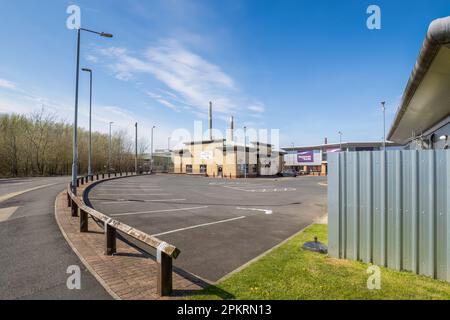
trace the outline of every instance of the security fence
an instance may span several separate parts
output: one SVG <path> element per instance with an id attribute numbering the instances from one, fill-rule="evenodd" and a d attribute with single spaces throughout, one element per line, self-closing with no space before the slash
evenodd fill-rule
<path id="1" fill-rule="evenodd" d="M 399 151 L 343 152 L 328 155 L 329 180 L 328 185 L 329 231 L 329 253 L 332 257 L 362 261 L 398 270 L 405 270 L 443 280 L 450 281 L 450 150 L 427 150 L 425 151 Z"/>

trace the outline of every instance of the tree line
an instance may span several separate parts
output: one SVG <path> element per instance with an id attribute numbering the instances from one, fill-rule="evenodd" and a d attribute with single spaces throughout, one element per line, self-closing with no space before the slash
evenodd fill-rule
<path id="1" fill-rule="evenodd" d="M 42 110 L 28 115 L 8 114 L 0 115 L 0 177 L 41 176 L 71 175 L 73 144 L 73 125 L 60 121 L 56 117 Z M 135 144 L 134 139 L 130 138 L 125 131 L 117 131 L 112 135 L 111 152 L 111 168 L 116 171 L 135 171 Z M 92 172 L 107 172 L 109 153 L 109 135 L 97 132 L 92 132 Z M 80 175 L 88 173 L 88 155 L 89 131 L 78 128 L 78 170 Z M 139 166 L 143 165 L 142 160 L 142 155 L 147 149 L 146 141 L 141 140 L 138 147 L 139 157 Z"/>

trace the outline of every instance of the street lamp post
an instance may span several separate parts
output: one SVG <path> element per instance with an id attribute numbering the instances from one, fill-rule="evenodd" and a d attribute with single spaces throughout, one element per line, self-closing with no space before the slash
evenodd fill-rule
<path id="1" fill-rule="evenodd" d="M 78 103 L 79 81 L 80 57 L 80 49 L 81 35 L 81 31 L 85 31 L 99 35 L 103 37 L 112 38 L 112 35 L 107 33 L 102 32 L 98 32 L 82 28 L 78 28 L 77 33 L 77 47 L 76 74 L 75 97 L 74 123 L 73 134 L 73 151 L 72 174 L 72 192 L 76 195 L 77 187 L 76 183 L 78 174 L 77 143 L 77 137 L 78 115 Z"/>
<path id="2" fill-rule="evenodd" d="M 151 131 L 151 152 L 150 157 L 151 155 L 150 162 L 150 173 L 153 173 L 153 151 L 154 147 L 153 149 L 154 135 L 154 130 L 156 127 L 157 126 L 152 126 Z"/>
<path id="3" fill-rule="evenodd" d="M 115 122 L 110 122 L 109 125 L 109 140 L 108 157 L 108 173 L 112 172 L 111 171 L 111 158 L 112 140 L 112 124 Z"/>
<path id="4" fill-rule="evenodd" d="M 135 173 L 137 176 L 138 172 L 138 124 L 136 121 L 135 126 Z"/>
<path id="5" fill-rule="evenodd" d="M 385 107 L 385 103 L 384 101 L 382 102 L 381 103 L 383 115 L 383 149 L 385 152 L 386 148 L 386 122 L 385 113 L 386 109 Z"/>
<path id="6" fill-rule="evenodd" d="M 343 134 L 340 130 L 338 133 L 340 137 L 339 140 L 340 147 L 340 151 L 342 151 L 342 136 Z"/>
<path id="7" fill-rule="evenodd" d="M 88 155 L 88 177 L 91 178 L 92 176 L 92 168 L 91 164 L 92 160 L 92 70 L 87 68 L 83 68 L 82 71 L 87 72 L 89 73 L 90 77 L 90 97 L 89 118 L 89 136 Z"/>
<path id="8" fill-rule="evenodd" d="M 247 176 L 247 145 L 246 147 L 247 142 L 247 138 L 246 133 L 247 128 L 248 127 L 244 126 L 244 177 L 246 180 Z"/>

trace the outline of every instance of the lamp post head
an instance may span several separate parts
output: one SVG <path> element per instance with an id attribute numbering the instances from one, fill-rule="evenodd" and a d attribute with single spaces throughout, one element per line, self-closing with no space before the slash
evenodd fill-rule
<path id="1" fill-rule="evenodd" d="M 87 72 L 88 72 L 92 73 L 92 70 L 88 68 L 82 68 L 82 71 Z"/>
<path id="2" fill-rule="evenodd" d="M 101 31 L 100 36 L 108 38 L 113 38 L 113 35 L 109 33 L 102 32 Z"/>

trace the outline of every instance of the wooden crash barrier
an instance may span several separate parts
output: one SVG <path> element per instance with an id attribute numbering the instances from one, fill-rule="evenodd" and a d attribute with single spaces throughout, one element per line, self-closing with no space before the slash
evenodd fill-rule
<path id="1" fill-rule="evenodd" d="M 118 231 L 155 249 L 156 253 L 158 266 L 157 283 L 157 293 L 161 296 L 169 296 L 172 292 L 172 280 L 173 264 L 172 260 L 177 258 L 180 254 L 180 250 L 174 246 L 114 219 L 107 216 L 86 205 L 83 200 L 76 196 L 72 191 L 70 183 L 67 189 L 67 197 L 68 205 L 71 209 L 71 213 L 72 217 L 80 217 L 80 232 L 88 232 L 89 228 L 88 224 L 90 216 L 104 224 L 105 244 L 105 255 L 114 255 L 117 250 L 116 242 L 117 238 Z M 79 184 L 80 179 L 77 179 L 77 187 Z M 82 181 L 84 181 L 82 176 Z"/>

